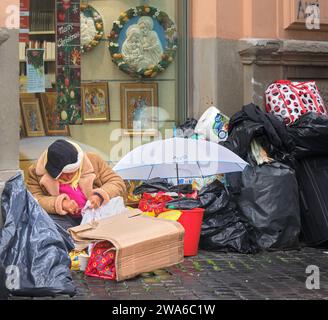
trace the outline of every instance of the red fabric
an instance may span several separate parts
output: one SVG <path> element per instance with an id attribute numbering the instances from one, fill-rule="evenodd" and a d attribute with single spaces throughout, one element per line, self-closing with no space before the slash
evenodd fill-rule
<path id="1" fill-rule="evenodd" d="M 293 82 L 289 80 L 280 80 L 270 85 L 266 91 L 266 111 L 282 118 L 287 125 L 294 123 L 297 120 L 304 114 L 309 112 L 313 112 L 321 114 L 327 114 L 327 111 L 325 107 L 324 102 L 314 81 L 306 82 Z"/>
<path id="2" fill-rule="evenodd" d="M 92 251 L 85 273 L 85 275 L 92 277 L 101 278 L 107 280 L 116 280 L 116 271 L 115 264 L 116 254 L 114 246 L 110 243 L 106 241 L 96 244 Z"/>
<path id="3" fill-rule="evenodd" d="M 153 212 L 157 215 L 167 211 L 169 210 L 166 207 L 166 203 L 173 200 L 173 198 L 167 195 L 163 192 L 160 192 L 155 195 L 157 196 L 152 196 L 151 194 L 145 193 L 144 193 L 143 197 L 139 203 L 139 209 L 144 212 Z"/>

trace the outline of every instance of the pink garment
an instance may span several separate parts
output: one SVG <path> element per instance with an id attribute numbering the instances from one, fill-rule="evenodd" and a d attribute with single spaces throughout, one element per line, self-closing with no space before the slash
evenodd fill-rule
<path id="1" fill-rule="evenodd" d="M 82 191 L 79 185 L 77 189 L 78 190 L 74 190 L 72 186 L 68 184 L 60 184 L 60 189 L 59 187 L 60 194 L 64 194 L 68 195 L 70 199 L 76 201 L 80 209 L 80 213 L 86 204 L 87 200 L 87 198 Z"/>

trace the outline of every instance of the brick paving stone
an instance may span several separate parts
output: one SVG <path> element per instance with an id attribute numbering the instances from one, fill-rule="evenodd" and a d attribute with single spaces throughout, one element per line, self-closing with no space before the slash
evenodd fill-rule
<path id="1" fill-rule="evenodd" d="M 92 300 L 197 300 L 306 300 L 313 300 L 317 299 L 328 300 L 328 255 L 323 253 L 324 250 L 319 250 L 308 248 L 298 251 L 263 253 L 255 255 L 241 255 L 200 251 L 197 257 L 187 258 L 182 264 L 165 269 L 157 270 L 152 273 L 145 274 L 131 280 L 120 283 L 87 277 L 81 272 L 73 272 L 72 276 L 77 288 L 77 295 L 71 298 L 67 296 L 60 296 L 55 299 Z M 305 282 L 307 278 L 306 269 L 310 265 L 315 265 L 320 268 L 321 290 L 311 291 L 306 289 Z M 33 298 L 11 297 L 12 300 L 32 299 Z M 37 299 L 54 299 L 51 297 Z"/>

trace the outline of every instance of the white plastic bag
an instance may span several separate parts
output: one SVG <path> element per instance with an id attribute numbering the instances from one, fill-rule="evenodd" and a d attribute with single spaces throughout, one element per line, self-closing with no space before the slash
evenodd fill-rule
<path id="1" fill-rule="evenodd" d="M 106 205 L 98 209 L 90 209 L 90 202 L 88 201 L 82 211 L 82 214 L 83 218 L 81 224 L 82 225 L 84 225 L 92 222 L 122 214 L 126 209 L 123 198 L 121 197 L 118 197 L 111 199 Z"/>
<path id="2" fill-rule="evenodd" d="M 212 106 L 203 114 L 198 123 L 195 129 L 195 133 L 199 135 L 201 139 L 202 138 L 213 142 L 218 143 L 222 141 L 226 141 L 228 137 L 228 127 L 230 119 L 219 110 L 216 107 Z"/>

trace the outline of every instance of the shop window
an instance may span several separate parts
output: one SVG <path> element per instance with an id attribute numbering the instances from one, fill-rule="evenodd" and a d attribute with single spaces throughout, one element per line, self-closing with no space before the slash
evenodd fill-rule
<path id="1" fill-rule="evenodd" d="M 157 0 L 147 1 L 125 0 L 81 0 L 81 55 L 76 54 L 77 59 L 81 58 L 81 85 L 82 125 L 70 125 L 65 132 L 73 139 L 96 148 L 108 156 L 108 161 L 116 162 L 129 151 L 139 145 L 156 139 L 172 137 L 174 128 L 186 119 L 188 94 L 187 90 L 188 40 L 188 0 Z M 58 64 L 58 41 L 57 44 L 57 61 L 54 56 L 53 45 L 56 39 L 54 21 L 59 19 L 60 12 L 55 13 L 55 0 L 34 0 L 30 0 L 30 11 L 29 38 L 25 45 L 45 46 L 47 53 L 45 61 L 46 91 L 54 96 L 58 90 L 55 75 Z M 23 49 L 21 47 L 21 61 L 20 66 L 22 99 L 26 98 L 26 63 Z M 41 93 L 33 93 L 31 97 L 39 99 L 41 113 L 43 105 L 49 103 Z M 66 8 L 63 13 L 67 13 L 66 9 L 75 1 L 57 0 Z M 43 129 L 44 135 L 52 134 L 48 124 L 44 122 Z M 64 134 L 63 130 L 57 134 Z M 45 116 L 42 121 L 47 121 Z"/>

